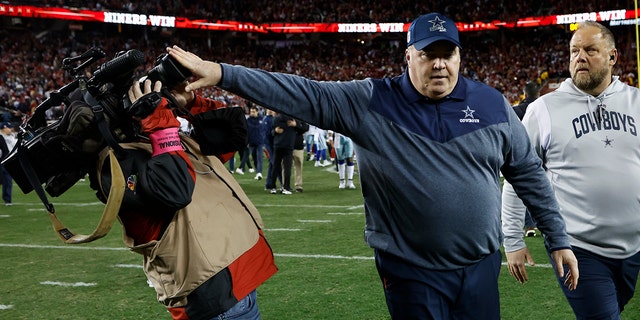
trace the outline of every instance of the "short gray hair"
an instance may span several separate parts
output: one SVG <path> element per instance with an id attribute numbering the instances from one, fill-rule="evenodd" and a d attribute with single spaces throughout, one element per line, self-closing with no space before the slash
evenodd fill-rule
<path id="1" fill-rule="evenodd" d="M 588 20 L 579 23 L 578 26 L 577 30 L 584 27 L 594 27 L 599 29 L 605 41 L 611 48 L 615 48 L 615 38 L 612 32 L 606 27 L 598 22 Z"/>

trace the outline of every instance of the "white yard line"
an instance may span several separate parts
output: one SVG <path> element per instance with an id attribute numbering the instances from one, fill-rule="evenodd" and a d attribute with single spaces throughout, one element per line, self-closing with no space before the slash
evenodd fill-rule
<path id="1" fill-rule="evenodd" d="M 73 246 L 64 246 L 42 245 L 14 244 L 0 244 L 0 247 L 9 247 L 31 249 L 69 249 L 74 250 L 119 251 L 129 251 L 129 248 L 120 247 L 116 248 L 110 247 L 95 247 Z M 329 259 L 352 260 L 373 260 L 373 256 L 352 256 L 332 255 L 310 254 L 282 253 L 274 253 L 274 256 L 278 257 L 293 258 L 316 259 Z M 551 268 L 551 264 L 537 264 L 532 267 Z M 138 267 L 137 265 L 117 264 L 116 267 Z M 507 265 L 504 261 L 501 265 Z"/>
<path id="2" fill-rule="evenodd" d="M 134 268 L 141 269 L 143 268 L 142 264 L 117 264 L 113 266 L 117 268 Z"/>
<path id="3" fill-rule="evenodd" d="M 98 284 L 94 283 L 77 282 L 73 283 L 66 282 L 48 281 L 42 281 L 44 282 L 40 282 L 40 284 L 45 285 L 50 285 L 68 287 L 84 287 L 95 286 Z"/>
<path id="4" fill-rule="evenodd" d="M 314 259 L 328 259 L 351 260 L 373 260 L 373 257 L 357 256 L 351 256 L 331 255 L 309 254 L 280 254 L 274 253 L 274 256 L 279 257 L 295 258 Z"/>
<path id="5" fill-rule="evenodd" d="M 301 205 L 297 204 L 293 205 L 279 204 L 253 204 L 257 207 L 284 207 L 305 208 L 344 208 L 348 209 L 353 208 L 357 208 L 357 207 L 345 205 Z"/>

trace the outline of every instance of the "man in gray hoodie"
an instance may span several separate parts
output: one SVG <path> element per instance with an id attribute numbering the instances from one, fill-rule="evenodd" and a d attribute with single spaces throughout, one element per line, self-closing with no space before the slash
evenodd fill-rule
<path id="1" fill-rule="evenodd" d="M 618 58 L 613 34 L 599 23 L 588 21 L 580 24 L 570 41 L 570 78 L 565 80 L 556 91 L 544 95 L 530 104 L 523 120 L 534 148 L 544 163 L 547 175 L 553 186 L 565 221 L 570 241 L 580 266 L 580 285 L 575 291 L 563 290 L 578 319 L 620 319 L 620 313 L 634 294 L 640 265 L 640 142 L 636 118 L 640 120 L 640 89 L 623 84 L 611 72 Z M 505 237 L 504 243 L 510 273 L 521 282 L 527 281 L 525 264 L 534 262 L 522 238 L 522 207 L 510 184 L 506 183 L 503 192 L 503 226 Z"/>

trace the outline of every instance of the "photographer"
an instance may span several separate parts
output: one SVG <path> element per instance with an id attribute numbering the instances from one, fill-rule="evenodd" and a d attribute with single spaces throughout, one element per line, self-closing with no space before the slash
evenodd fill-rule
<path id="1" fill-rule="evenodd" d="M 277 271 L 272 252 L 263 234 L 262 220 L 257 210 L 223 164 L 225 155 L 207 156 L 201 152 L 199 144 L 192 138 L 177 131 L 180 125 L 167 98 L 163 97 L 151 114 L 139 120 L 141 135 L 148 137 L 150 141 L 123 143 L 119 144 L 126 152 L 118 157 L 127 185 L 123 201 L 118 214 L 124 230 L 125 243 L 131 250 L 144 255 L 144 271 L 156 290 L 158 300 L 166 306 L 174 319 L 221 319 L 225 318 L 260 319 L 256 299 L 256 288 Z M 184 92 L 183 82 L 171 91 L 178 109 L 186 109 L 193 115 L 220 108 L 215 101 Z M 111 178 L 108 171 L 108 157 L 100 157 L 101 162 L 91 176 L 91 184 L 101 201 L 107 201 Z M 148 103 L 153 91 L 161 92 L 162 83 L 145 80 L 142 89 L 137 81 L 129 90 L 127 95 L 133 107 L 142 102 Z"/>

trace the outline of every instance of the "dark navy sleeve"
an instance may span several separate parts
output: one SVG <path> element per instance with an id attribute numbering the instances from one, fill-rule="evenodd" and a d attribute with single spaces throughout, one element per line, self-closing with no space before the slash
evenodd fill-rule
<path id="1" fill-rule="evenodd" d="M 174 154 L 166 153 L 150 158 L 139 171 L 138 192 L 151 203 L 169 211 L 176 211 L 186 206 L 191 202 L 191 198 L 195 185 L 195 181 L 190 172 L 190 168 L 184 158 Z"/>

